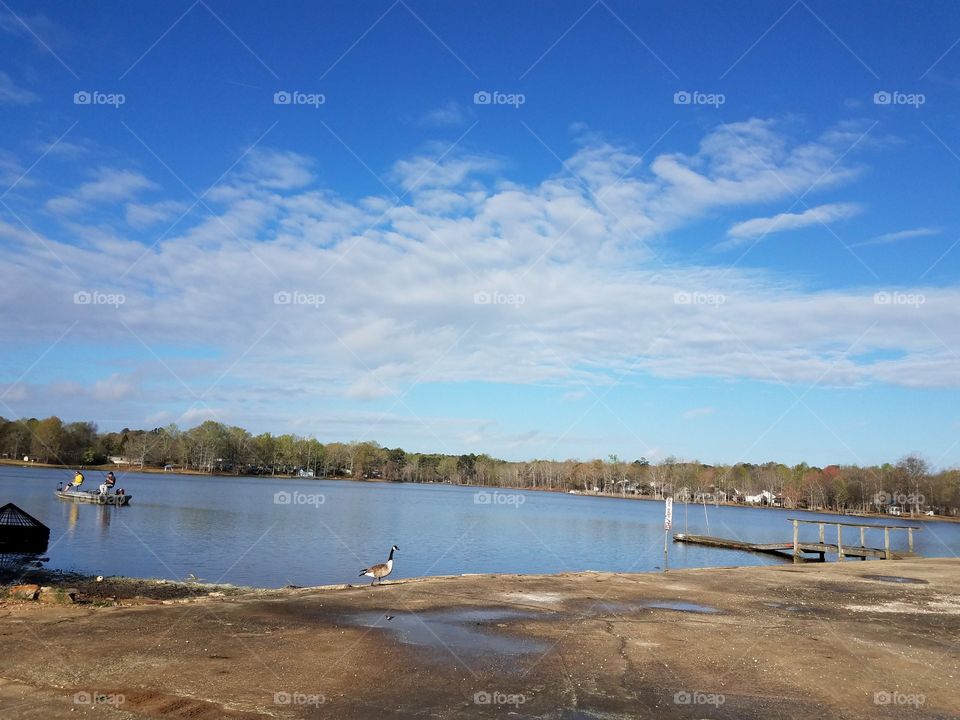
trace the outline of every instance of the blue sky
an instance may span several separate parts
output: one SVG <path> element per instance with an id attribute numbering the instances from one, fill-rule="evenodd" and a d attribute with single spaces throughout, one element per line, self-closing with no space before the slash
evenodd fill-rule
<path id="1" fill-rule="evenodd" d="M 103 3 L 93 4 L 0 2 L 0 238 L 2 273 L 0 415 L 94 419 L 103 430 L 217 420 L 259 431 L 292 431 L 326 440 L 371 440 L 412 450 L 489 453 L 509 458 L 673 455 L 705 462 L 875 463 L 918 451 L 939 467 L 960 463 L 958 272 L 960 149 L 960 11 L 954 2 L 847 4 L 808 2 L 642 4 L 611 2 L 503 3 Z"/>

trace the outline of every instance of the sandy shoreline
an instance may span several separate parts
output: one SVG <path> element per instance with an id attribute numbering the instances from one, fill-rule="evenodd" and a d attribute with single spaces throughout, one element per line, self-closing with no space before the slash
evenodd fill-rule
<path id="1" fill-rule="evenodd" d="M 649 718 L 950 718 L 960 709 L 960 559 L 905 560 L 670 571 L 665 574 L 576 573 L 548 576 L 488 575 L 427 578 L 368 586 L 260 590 L 187 584 L 194 592 L 183 597 L 60 605 L 12 601 L 0 603 L 0 716 L 23 718 L 363 718 L 380 717 Z"/>

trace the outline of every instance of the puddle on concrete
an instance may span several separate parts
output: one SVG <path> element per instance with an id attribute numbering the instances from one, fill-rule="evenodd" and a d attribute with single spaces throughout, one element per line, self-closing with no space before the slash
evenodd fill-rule
<path id="1" fill-rule="evenodd" d="M 930 584 L 925 580 L 900 576 L 886 575 L 864 575 L 863 578 L 885 582 L 908 584 Z"/>
<path id="2" fill-rule="evenodd" d="M 710 614 L 721 613 L 720 609 L 711 606 L 682 601 L 658 601 L 646 602 L 642 604 L 643 607 L 655 609 L 661 609 L 704 614 Z"/>
<path id="3" fill-rule="evenodd" d="M 505 599 L 511 602 L 524 602 L 554 604 L 559 603 L 565 599 L 564 595 L 557 593 L 542 593 L 520 592 L 508 592 L 502 594 Z"/>
<path id="4" fill-rule="evenodd" d="M 394 614 L 386 615 L 380 612 L 367 612 L 349 616 L 348 622 L 359 626 L 380 628 L 393 632 L 402 643 L 452 651 L 457 654 L 478 655 L 519 655 L 547 650 L 546 643 L 506 634 L 500 627 L 503 621 L 536 616 L 535 613 L 503 609 L 467 608 L 417 612 L 398 611 Z"/>
<path id="5" fill-rule="evenodd" d="M 654 609 L 659 609 L 702 614 L 717 614 L 723 612 L 719 608 L 696 603 L 678 600 L 642 600 L 634 602 L 626 602 L 606 600 L 593 600 L 589 602 L 580 602 L 574 612 L 577 617 L 612 616 L 624 616 L 633 615 L 639 611 Z"/>
<path id="6" fill-rule="evenodd" d="M 816 612 L 816 608 L 807 606 L 775 602 L 765 602 L 764 605 L 768 607 L 793 613 L 808 614 L 813 614 Z"/>
<path id="7" fill-rule="evenodd" d="M 586 600 L 580 600 L 573 604 L 573 613 L 577 618 L 586 617 L 618 615 L 624 615 L 636 612 L 640 606 L 636 604 L 632 604 L 616 601 L 600 599 L 587 598 Z"/>

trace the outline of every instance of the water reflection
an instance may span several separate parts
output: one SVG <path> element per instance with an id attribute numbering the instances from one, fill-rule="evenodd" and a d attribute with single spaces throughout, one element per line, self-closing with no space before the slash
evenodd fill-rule
<path id="1" fill-rule="evenodd" d="M 113 506 L 101 505 L 97 505 L 99 525 L 101 530 L 101 534 L 105 536 L 109 534 L 109 531 L 114 508 Z"/>
<path id="2" fill-rule="evenodd" d="M 79 504 L 74 502 L 69 502 L 68 505 L 69 511 L 67 525 L 67 532 L 72 535 L 75 531 L 79 518 Z"/>

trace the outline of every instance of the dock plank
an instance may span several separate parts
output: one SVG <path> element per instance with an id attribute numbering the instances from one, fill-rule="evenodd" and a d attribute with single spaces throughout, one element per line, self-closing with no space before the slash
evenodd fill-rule
<path id="1" fill-rule="evenodd" d="M 674 541 L 723 548 L 776 555 L 790 558 L 794 557 L 794 542 L 756 543 L 733 539 L 702 535 L 679 533 L 674 535 Z M 860 557 L 874 557 L 883 559 L 887 557 L 886 549 L 855 545 L 849 546 L 843 545 L 843 556 Z M 814 542 L 800 542 L 797 547 L 800 553 L 815 554 L 839 554 L 838 544 Z M 889 555 L 890 559 L 899 559 L 918 557 L 915 553 L 890 551 Z M 801 556 L 803 560 L 810 560 Z"/>

